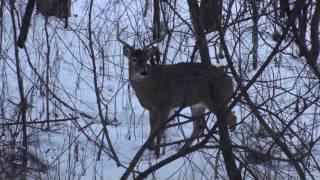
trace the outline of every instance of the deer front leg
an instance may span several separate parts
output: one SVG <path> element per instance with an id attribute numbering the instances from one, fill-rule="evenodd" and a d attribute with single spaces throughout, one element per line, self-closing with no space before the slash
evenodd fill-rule
<path id="1" fill-rule="evenodd" d="M 154 133 L 155 129 L 155 123 L 154 123 L 156 120 L 155 111 L 153 110 L 149 110 L 149 118 L 150 128 L 150 132 L 149 136 L 150 136 Z M 155 145 L 155 141 L 156 137 L 155 137 L 147 144 L 147 148 L 150 150 L 154 150 Z"/>
<path id="2" fill-rule="evenodd" d="M 160 153 L 160 144 L 163 137 L 165 126 L 165 122 L 167 121 L 169 114 L 170 110 L 165 108 L 156 108 L 158 109 L 151 110 L 150 113 L 150 123 L 152 127 L 150 128 L 152 129 L 151 134 L 156 133 L 156 135 L 152 142 L 152 147 L 154 148 L 156 156 L 159 157 Z"/>

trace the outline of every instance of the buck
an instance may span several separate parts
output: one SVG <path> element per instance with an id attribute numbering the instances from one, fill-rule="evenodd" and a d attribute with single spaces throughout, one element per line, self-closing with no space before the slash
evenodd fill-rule
<path id="1" fill-rule="evenodd" d="M 170 111 L 175 108 L 191 106 L 191 110 L 193 122 L 193 130 L 190 139 L 194 139 L 200 135 L 205 130 L 205 121 L 203 115 L 207 109 L 214 113 L 222 112 L 227 110 L 227 106 L 234 92 L 232 80 L 223 69 L 212 65 L 206 65 L 199 63 L 183 63 L 167 65 L 148 64 L 148 61 L 154 57 L 159 52 L 157 48 L 151 47 L 153 43 L 142 49 L 136 49 L 128 44 L 120 38 L 121 32 L 117 31 L 117 38 L 123 45 L 123 54 L 127 57 L 129 66 L 129 81 L 142 107 L 149 111 L 150 129 L 150 136 L 153 132 L 157 132 L 156 136 L 147 147 L 154 150 L 157 156 L 159 156 L 161 140 L 165 129 L 159 129 L 162 123 L 168 120 Z M 235 130 L 236 118 L 231 111 L 226 113 L 226 118 L 228 125 L 231 130 Z"/>

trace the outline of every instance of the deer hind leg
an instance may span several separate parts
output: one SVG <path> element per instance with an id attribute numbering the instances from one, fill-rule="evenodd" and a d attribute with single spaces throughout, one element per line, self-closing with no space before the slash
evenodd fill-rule
<path id="1" fill-rule="evenodd" d="M 206 106 L 202 103 L 198 103 L 198 104 L 191 106 L 191 110 L 193 121 L 193 130 L 192 137 L 197 137 L 202 134 L 204 133 L 205 128 L 206 124 L 204 116 L 204 114 L 206 110 Z"/>
<path id="2" fill-rule="evenodd" d="M 210 110 L 211 111 L 215 113 L 215 115 L 220 114 L 224 112 L 225 114 L 225 119 L 229 128 L 231 131 L 235 131 L 236 129 L 237 118 L 236 117 L 232 111 L 229 111 L 225 113 L 225 112 L 228 108 L 227 109 L 227 105 L 217 105 L 213 103 L 209 103 L 210 105 L 208 106 Z"/>
<path id="3" fill-rule="evenodd" d="M 236 117 L 232 111 L 230 111 L 227 113 L 227 117 L 226 117 L 229 129 L 232 131 L 235 131 L 236 129 L 237 118 Z"/>
<path id="4" fill-rule="evenodd" d="M 186 142 L 185 147 L 189 147 L 192 143 L 195 140 L 193 139 L 199 138 L 200 135 L 204 133 L 206 123 L 205 122 L 204 115 L 206 108 L 206 107 L 203 103 L 199 103 L 192 106 L 191 105 L 191 109 L 193 124 L 193 131 L 189 140 Z"/>

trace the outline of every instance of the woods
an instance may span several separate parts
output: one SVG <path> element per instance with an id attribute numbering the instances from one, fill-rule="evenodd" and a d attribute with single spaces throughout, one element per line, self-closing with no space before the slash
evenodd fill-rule
<path id="1" fill-rule="evenodd" d="M 126 0 L 120 1 L 110 0 L 70 1 L 52 0 L 48 1 L 30 0 L 0 0 L 0 174 L 0 179 L 203 179 L 317 179 L 320 175 L 319 155 L 320 149 L 320 64 L 319 60 L 320 42 L 319 26 L 320 16 L 320 2 L 315 0 L 246 1 L 242 0 Z M 139 77 L 146 78 L 151 72 L 160 74 L 161 78 L 153 78 L 151 84 L 157 87 L 162 83 L 169 83 L 151 91 L 149 86 L 143 86 L 139 93 L 132 82 L 132 72 L 140 73 Z M 201 107 L 196 114 L 186 106 L 195 105 L 203 94 L 214 105 L 203 113 Z M 141 71 L 133 71 L 133 57 L 124 51 L 127 44 L 138 58 L 145 59 Z M 222 89 L 218 82 L 226 82 L 216 77 L 231 77 L 234 88 Z M 170 66 L 181 62 L 198 64 L 200 68 L 182 68 L 182 64 Z M 156 97 L 152 105 L 145 105 L 151 98 L 140 100 L 147 94 Z M 210 77 L 215 77 L 214 86 L 205 92 Z M 183 101 L 184 86 L 193 93 Z M 149 143 L 157 136 L 156 153 Z M 232 113 L 236 119 L 235 128 L 228 118 Z M 202 133 L 194 133 L 194 126 L 202 126 Z M 171 99 L 165 101 L 157 96 L 169 94 Z M 205 67 L 215 67 L 214 76 Z M 187 86 L 189 77 L 198 78 Z M 165 110 L 166 118 L 161 118 L 161 110 Z M 176 93 L 165 93 L 171 89 L 177 89 Z M 174 80 L 167 80 L 162 77 L 170 77 Z M 228 99 L 221 97 L 228 93 Z M 181 101 L 172 100 L 181 97 Z M 223 110 L 218 108 L 223 105 Z"/>

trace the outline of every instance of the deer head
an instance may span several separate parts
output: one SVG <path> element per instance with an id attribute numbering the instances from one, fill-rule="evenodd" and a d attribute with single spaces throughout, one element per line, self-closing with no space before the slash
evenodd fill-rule
<path id="1" fill-rule="evenodd" d="M 159 50 L 155 47 L 153 47 L 146 49 L 134 49 L 133 47 L 126 45 L 123 46 L 123 51 L 124 55 L 128 58 L 129 62 L 129 79 L 132 80 L 140 80 L 144 78 L 147 74 L 149 69 L 150 69 L 150 65 L 147 62 L 155 56 L 155 54 L 157 54 Z"/>

